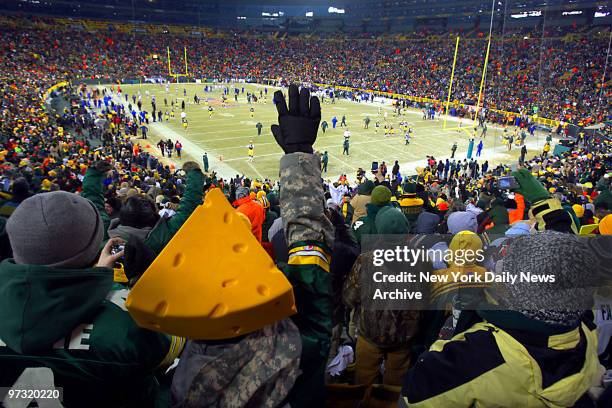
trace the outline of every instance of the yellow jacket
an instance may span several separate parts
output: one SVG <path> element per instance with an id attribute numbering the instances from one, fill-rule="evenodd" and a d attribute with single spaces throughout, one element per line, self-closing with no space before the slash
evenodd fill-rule
<path id="1" fill-rule="evenodd" d="M 571 407 L 591 387 L 599 383 L 602 373 L 597 356 L 597 335 L 594 326 L 583 323 L 574 329 L 560 334 L 552 335 L 521 331 L 508 332 L 489 322 L 485 321 L 474 324 L 471 328 L 449 340 L 437 340 L 427 352 L 422 354 L 414 367 L 407 373 L 398 407 L 523 407 L 527 408 L 552 407 Z M 560 361 L 564 364 L 554 364 Z"/>

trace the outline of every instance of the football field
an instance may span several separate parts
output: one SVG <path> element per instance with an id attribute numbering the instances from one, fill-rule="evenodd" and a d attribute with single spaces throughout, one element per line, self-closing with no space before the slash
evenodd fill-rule
<path id="1" fill-rule="evenodd" d="M 222 107 L 223 84 L 192 84 L 164 84 L 122 85 L 123 95 L 114 94 L 114 99 L 125 104 L 125 93 L 131 104 L 133 95 L 141 94 L 142 110 L 151 112 L 151 99 L 155 95 L 158 110 L 170 112 L 174 101 L 174 118 L 149 124 L 149 140 L 139 142 L 160 153 L 155 146 L 160 138 L 178 140 L 183 144 L 183 156 L 180 160 L 173 155 L 172 162 L 178 166 L 187 159 L 202 163 L 202 155 L 207 152 L 211 170 L 224 177 L 242 174 L 254 178 L 278 178 L 279 161 L 282 151 L 270 133 L 270 125 L 277 123 L 277 113 L 271 99 L 275 88 L 267 87 L 267 97 L 259 98 L 265 87 L 257 84 L 234 84 L 240 91 L 238 102 L 234 100 L 234 85 L 230 83 L 227 105 Z M 459 145 L 454 158 L 463 160 L 466 156 L 469 138 L 474 125 L 465 119 L 460 130 L 456 118 L 449 118 L 445 129 L 443 119 L 423 120 L 421 111 L 410 108 L 397 117 L 392 107 L 377 103 L 359 103 L 338 98 L 332 105 L 327 97 L 322 105 L 322 120 L 330 124 L 325 134 L 320 128 L 314 150 L 329 153 L 328 173 L 323 177 L 332 179 L 342 174 L 354 179 L 357 168 L 361 167 L 368 172 L 373 161 L 386 162 L 390 169 L 396 159 L 400 162 L 402 175 L 414 174 L 416 166 L 423 166 L 427 155 L 433 155 L 437 160 L 450 157 L 452 143 Z M 480 161 L 489 160 L 490 165 L 500 162 L 507 163 L 516 161 L 520 148 L 514 147 L 510 153 L 500 139 L 502 129 L 489 125 Z M 528 157 L 540 152 L 545 139 L 541 135 L 536 138 L 527 138 Z M 405 144 L 404 131 L 400 129 L 399 122 L 408 122 L 414 131 L 409 145 Z M 349 155 L 343 155 L 343 133 L 347 128 L 351 133 Z M 185 101 L 188 128 L 184 128 L 180 118 L 182 100 Z M 253 163 L 248 161 L 247 147 L 252 141 L 255 155 Z M 393 126 L 396 134 L 385 136 L 383 130 L 384 125 Z M 247 91 L 256 94 L 258 102 L 247 103 Z M 262 134 L 258 137 L 256 127 L 257 121 L 263 124 Z M 371 119 L 368 130 L 364 128 L 366 116 Z M 339 120 L 334 130 L 331 121 L 334 116 Z M 340 123 L 344 114 L 347 126 L 341 128 Z M 195 94 L 201 99 L 199 105 L 194 102 Z M 214 108 L 211 118 L 208 109 L 209 105 Z M 206 85 L 213 88 L 208 92 L 203 91 Z M 375 122 L 381 123 L 376 131 Z"/>

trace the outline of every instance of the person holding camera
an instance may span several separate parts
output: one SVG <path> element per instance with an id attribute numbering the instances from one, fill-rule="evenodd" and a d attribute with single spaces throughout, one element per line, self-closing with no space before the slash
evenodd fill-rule
<path id="1" fill-rule="evenodd" d="M 5 227 L 15 256 L 0 263 L 0 365 L 0 384 L 22 389 L 63 388 L 63 405 L 70 406 L 105 407 L 114 406 L 152 406 L 164 400 L 156 374 L 162 374 L 179 354 L 183 344 L 183 339 L 139 328 L 129 315 L 125 306 L 128 289 L 113 283 L 113 265 L 124 256 L 123 250 L 112 254 L 112 248 L 124 242 L 120 237 L 111 239 L 102 247 L 109 215 L 103 211 L 102 181 L 110 166 L 108 162 L 98 162 L 88 168 L 82 195 L 61 191 L 34 195 L 22 202 L 12 215 Z"/>

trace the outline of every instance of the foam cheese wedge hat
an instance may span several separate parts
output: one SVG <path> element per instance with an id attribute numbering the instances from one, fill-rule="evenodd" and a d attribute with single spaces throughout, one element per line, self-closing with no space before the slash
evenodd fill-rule
<path id="1" fill-rule="evenodd" d="M 206 196 L 204 204 L 197 207 L 194 212 L 133 287 L 126 301 L 126 306 L 130 314 L 139 326 L 152 330 L 193 339 L 214 340 L 231 338 L 249 333 L 297 312 L 292 286 L 230 205 L 220 189 L 212 189 Z"/>

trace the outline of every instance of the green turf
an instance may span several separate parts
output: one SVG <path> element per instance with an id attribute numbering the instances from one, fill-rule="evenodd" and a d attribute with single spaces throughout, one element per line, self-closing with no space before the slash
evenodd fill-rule
<path id="1" fill-rule="evenodd" d="M 204 84 L 171 84 L 167 95 L 164 85 L 122 85 L 122 91 L 130 95 L 141 92 L 144 110 L 151 110 L 150 97 L 156 95 L 158 109 L 165 111 L 164 98 L 168 98 L 168 110 L 171 99 L 175 98 L 175 117 L 162 125 L 150 123 L 151 145 L 155 144 L 160 137 L 176 139 L 179 135 L 185 148 L 182 160 L 173 159 L 177 164 L 190 158 L 200 162 L 204 150 L 211 158 L 211 167 L 225 177 L 238 173 L 253 177 L 278 178 L 278 165 L 282 152 L 270 132 L 270 125 L 277 123 L 277 114 L 272 102 L 273 89 L 268 87 L 267 104 L 261 100 L 251 105 L 247 104 L 246 93 L 248 89 L 258 95 L 263 86 L 251 84 L 245 85 L 245 94 L 240 94 L 238 103 L 234 102 L 232 85 L 227 108 L 220 107 L 222 88 L 204 93 Z M 413 173 L 416 165 L 423 165 L 426 155 L 434 155 L 437 159 L 449 157 L 451 144 L 456 141 L 458 145 L 456 158 L 465 159 L 468 142 L 468 132 L 456 130 L 457 122 L 449 120 L 444 130 L 442 120 L 422 120 L 422 113 L 416 110 L 409 110 L 400 117 L 395 117 L 391 107 L 383 107 L 388 113 L 387 123 L 393 125 L 396 130 L 395 136 L 385 137 L 383 133 L 384 118 L 378 115 L 379 104 L 359 103 L 337 99 L 335 104 L 326 103 L 322 104 L 322 117 L 330 126 L 324 135 L 320 129 L 315 147 L 320 152 L 327 150 L 330 156 L 327 177 L 333 178 L 345 172 L 351 178 L 359 166 L 368 170 L 372 161 L 385 161 L 391 166 L 396 159 L 400 162 L 403 174 Z M 501 129 L 489 126 L 482 162 L 486 157 L 491 163 L 515 161 L 518 151 L 517 147 L 509 154 L 500 141 Z M 352 135 L 350 141 L 350 156 L 342 155 L 343 127 L 331 128 L 331 121 L 334 115 L 340 120 L 344 113 L 347 118 L 347 125 Z M 414 135 L 409 146 L 405 146 L 403 133 L 398 126 L 399 121 L 408 121 L 413 129 Z M 183 99 L 183 88 L 187 89 L 186 110 L 189 128 L 184 131 L 180 118 L 180 103 Z M 543 137 L 528 141 L 529 155 L 537 154 L 543 144 Z M 251 140 L 255 146 L 255 159 L 252 164 L 247 161 L 247 146 Z M 214 114 L 210 119 L 204 99 L 214 106 Z M 263 125 L 262 135 L 258 137 L 255 125 L 259 120 Z M 367 115 L 371 118 L 370 129 L 364 129 L 364 119 Z M 193 101 L 195 92 L 202 100 L 198 106 Z M 377 135 L 374 125 L 377 120 L 382 124 Z M 249 109 L 252 105 L 256 109 L 251 119 Z M 464 120 L 463 128 L 472 127 Z"/>

